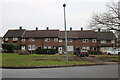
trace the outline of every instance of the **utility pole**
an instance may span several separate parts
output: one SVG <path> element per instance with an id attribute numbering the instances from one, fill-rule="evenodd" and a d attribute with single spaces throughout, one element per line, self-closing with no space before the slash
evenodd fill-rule
<path id="1" fill-rule="evenodd" d="M 67 42 L 67 37 L 66 24 L 66 17 L 65 10 L 66 4 L 63 4 L 64 12 L 64 22 L 65 34 L 65 43 L 66 55 L 66 63 L 68 63 L 68 55 Z"/>

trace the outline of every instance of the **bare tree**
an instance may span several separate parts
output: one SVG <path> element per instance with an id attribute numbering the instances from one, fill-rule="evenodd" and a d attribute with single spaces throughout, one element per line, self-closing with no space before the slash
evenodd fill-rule
<path id="1" fill-rule="evenodd" d="M 99 28 L 107 30 L 105 29 L 120 29 L 120 7 L 119 9 L 120 5 L 120 2 L 114 3 L 116 2 L 112 2 L 107 4 L 106 3 L 107 9 L 107 11 L 103 13 L 99 13 L 99 14 L 94 13 L 89 23 L 89 28 L 94 29 L 95 30 Z"/>

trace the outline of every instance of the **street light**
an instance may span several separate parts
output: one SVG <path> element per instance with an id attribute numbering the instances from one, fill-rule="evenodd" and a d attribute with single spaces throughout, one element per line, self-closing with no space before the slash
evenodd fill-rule
<path id="1" fill-rule="evenodd" d="M 65 34 L 65 43 L 66 55 L 66 63 L 68 63 L 68 55 L 67 42 L 67 37 L 66 24 L 66 19 L 65 10 L 66 4 L 63 4 L 64 12 L 64 22 Z"/>

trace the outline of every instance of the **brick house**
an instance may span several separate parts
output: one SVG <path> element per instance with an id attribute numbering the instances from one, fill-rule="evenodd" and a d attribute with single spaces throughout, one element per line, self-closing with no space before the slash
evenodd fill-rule
<path id="1" fill-rule="evenodd" d="M 4 43 L 10 43 L 17 44 L 21 45 L 21 49 L 23 50 L 27 49 L 25 50 L 31 50 L 29 51 L 37 49 L 38 47 L 41 48 L 47 48 L 51 49 L 52 48 L 57 49 L 59 53 L 64 53 L 65 49 L 65 42 L 64 33 L 65 35 L 64 31 L 60 31 L 59 29 L 49 29 L 49 27 L 46 28 L 46 30 L 38 30 L 37 26 L 36 29 L 37 30 L 28 30 L 22 29 L 22 27 L 19 28 L 21 29 L 13 30 L 8 30 L 6 34 L 5 34 L 3 38 L 4 38 Z M 111 32 L 102 32 L 100 31 L 96 32 L 92 30 L 83 30 L 83 28 L 80 29 L 82 30 L 72 30 L 72 28 L 71 27 L 69 31 L 67 31 L 68 43 L 68 51 L 72 52 L 73 51 L 77 48 L 79 47 L 80 49 L 95 50 L 99 50 L 104 52 L 111 49 L 116 46 L 116 39 L 115 35 Z"/>

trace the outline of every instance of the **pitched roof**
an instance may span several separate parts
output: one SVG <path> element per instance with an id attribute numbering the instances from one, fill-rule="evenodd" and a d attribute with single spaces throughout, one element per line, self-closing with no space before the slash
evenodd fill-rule
<path id="1" fill-rule="evenodd" d="M 58 37 L 59 33 L 59 30 L 27 30 L 24 35 L 23 37 L 27 37 L 25 38 L 32 37 L 40 37 L 38 38 L 43 37 Z"/>
<path id="2" fill-rule="evenodd" d="M 82 38 L 97 38 L 94 31 L 90 30 L 83 30 L 85 31 L 80 31 L 79 33 L 79 37 Z"/>
<path id="3" fill-rule="evenodd" d="M 67 31 L 67 37 L 70 38 L 96 38 L 95 32 L 91 30 L 85 30 L 83 31 L 79 30 L 76 30 L 72 31 Z M 60 35 L 59 36 L 60 38 L 64 38 L 65 31 L 64 33 L 64 31 L 60 31 Z"/>
<path id="4" fill-rule="evenodd" d="M 109 40 L 116 39 L 116 38 L 113 32 L 96 32 L 97 39 L 100 40 Z"/>
<path id="5" fill-rule="evenodd" d="M 78 35 L 79 31 L 67 31 L 67 38 L 78 38 Z M 65 31 L 60 31 L 59 38 L 65 38 Z"/>
<path id="6" fill-rule="evenodd" d="M 25 30 L 26 29 L 18 30 L 20 29 L 16 30 L 8 30 L 7 33 L 2 37 L 21 37 L 23 34 Z"/>

